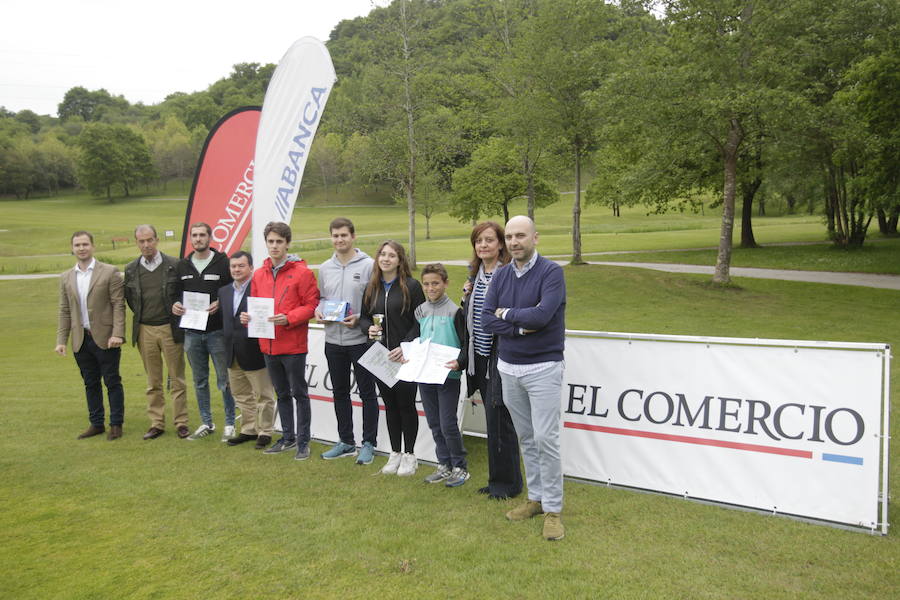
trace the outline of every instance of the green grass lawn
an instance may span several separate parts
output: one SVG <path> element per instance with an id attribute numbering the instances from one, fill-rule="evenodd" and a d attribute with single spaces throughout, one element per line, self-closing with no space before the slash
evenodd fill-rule
<path id="1" fill-rule="evenodd" d="M 72 265 L 68 238 L 74 230 L 87 229 L 94 234 L 98 257 L 122 266 L 138 254 L 132 242 L 112 244 L 114 238 L 133 239 L 133 229 L 139 223 L 152 222 L 161 236 L 161 248 L 166 253 L 177 254 L 184 221 L 186 198 L 134 197 L 112 202 L 83 195 L 69 195 L 47 199 L 0 202 L 4 215 L 0 233 L 0 274 L 58 272 Z M 606 207 L 587 206 L 583 215 L 583 253 L 709 247 L 718 244 L 720 216 L 710 211 L 705 216 L 680 213 L 646 215 L 642 208 L 623 208 L 621 217 L 612 217 Z M 322 199 L 330 197 L 320 191 L 301 201 L 292 220 L 294 235 L 293 249 L 312 264 L 320 263 L 331 254 L 327 225 L 337 215 L 348 216 L 358 224 L 359 246 L 372 253 L 380 241 L 389 237 L 405 242 L 408 238 L 406 208 L 378 202 L 382 190 L 359 197 L 358 204 L 346 204 L 343 195 L 329 204 Z M 425 239 L 425 219 L 418 216 L 417 241 L 419 262 L 468 258 L 471 252 L 468 240 L 470 225 L 440 214 L 431 219 L 431 239 Z M 825 233 L 820 216 L 793 215 L 784 217 L 757 218 L 753 228 L 760 243 L 824 240 Z M 571 256 L 571 199 L 565 196 L 563 201 L 538 211 L 536 217 L 541 235 L 540 250 L 547 255 Z M 523 202 L 513 204 L 512 213 L 525 212 Z"/>
<path id="2" fill-rule="evenodd" d="M 194 443 L 177 440 L 170 432 L 152 443 L 140 440 L 146 426 L 143 371 L 137 351 L 129 346 L 123 352 L 122 371 L 126 393 L 125 438 L 113 444 L 100 437 L 77 442 L 74 437 L 87 425 L 81 382 L 73 359 L 52 354 L 56 321 L 56 280 L 0 281 L 0 319 L 6 330 L 0 349 L 0 400 L 7 423 L 0 438 L 0 463 L 6 482 L 0 495 L 2 590 L 10 598 L 405 598 L 892 598 L 900 587 L 900 536 L 879 537 L 655 495 L 566 482 L 566 540 L 550 544 L 540 538 L 540 522 L 508 523 L 503 517 L 511 502 L 491 502 L 474 492 L 487 476 L 484 440 L 466 438 L 473 480 L 459 489 L 423 485 L 420 480 L 375 475 L 385 458 L 368 467 L 314 458 L 299 464 L 285 455 L 263 456 L 248 447 L 227 448 L 216 436 Z M 710 287 L 706 277 L 593 266 L 567 267 L 569 329 L 899 343 L 900 291 L 746 279 L 729 288 Z M 81 220 L 59 224 L 41 239 L 54 244 L 71 229 L 92 225 Z M 891 490 L 897 499 L 900 452 L 896 443 L 891 452 Z M 890 373 L 893 398 L 900 394 L 900 367 L 895 359 Z M 459 283 L 464 270 L 451 268 L 451 280 Z M 900 511 L 892 505 L 890 522 L 900 523 Z M 191 391 L 191 424 L 196 424 L 196 405 Z M 900 426 L 895 418 L 891 430 L 896 441 Z M 325 447 L 313 443 L 314 456 Z"/>
<path id="3" fill-rule="evenodd" d="M 761 268 L 873 273 L 900 274 L 900 238 L 882 238 L 876 235 L 861 248 L 850 250 L 836 248 L 830 244 L 795 246 L 768 246 L 752 249 L 734 248 L 731 267 L 754 267 Z M 592 260 L 626 262 L 649 262 L 715 265 L 717 250 L 701 250 L 654 252 L 645 252 L 587 257 Z"/>

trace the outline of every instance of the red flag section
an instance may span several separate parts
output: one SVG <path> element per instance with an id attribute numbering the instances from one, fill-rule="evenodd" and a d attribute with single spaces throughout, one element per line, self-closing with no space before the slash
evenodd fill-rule
<path id="1" fill-rule="evenodd" d="M 254 152 L 261 111 L 261 107 L 242 107 L 228 113 L 211 130 L 200 157 L 187 208 L 182 239 L 181 256 L 187 256 L 192 250 L 190 242 L 190 224 L 204 221 L 212 227 L 211 247 L 228 255 L 239 250 L 250 229 L 252 221 Z"/>

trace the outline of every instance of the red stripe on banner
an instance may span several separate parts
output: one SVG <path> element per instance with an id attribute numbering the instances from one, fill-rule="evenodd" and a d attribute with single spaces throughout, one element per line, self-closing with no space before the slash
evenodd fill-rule
<path id="1" fill-rule="evenodd" d="M 719 440 L 635 430 L 617 428 L 573 422 L 564 422 L 564 427 L 569 428 L 600 432 L 621 435 L 647 438 L 701 445 L 721 447 L 742 450 L 798 457 L 812 459 L 813 453 L 809 451 L 795 450 L 763 445 L 749 444 Z"/>
<path id="2" fill-rule="evenodd" d="M 318 400 L 326 402 L 333 403 L 333 397 L 329 397 L 309 394 L 311 395 L 308 396 L 312 399 Z M 351 401 L 351 405 L 358 407 L 362 407 L 362 401 Z M 422 417 L 426 416 L 424 412 L 425 411 L 417 410 L 417 414 Z M 384 411 L 385 407 L 379 403 L 379 410 Z"/>

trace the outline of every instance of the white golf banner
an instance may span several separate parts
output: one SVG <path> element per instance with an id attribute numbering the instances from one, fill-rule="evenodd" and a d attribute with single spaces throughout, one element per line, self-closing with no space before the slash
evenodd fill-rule
<path id="1" fill-rule="evenodd" d="M 262 232 L 266 224 L 271 221 L 290 222 L 308 155 L 326 103 L 336 78 L 331 59 L 326 47 L 314 37 L 303 37 L 293 44 L 279 63 L 271 79 L 264 100 L 255 147 L 252 222 L 252 253 L 260 265 L 267 254 Z"/>
<path id="2" fill-rule="evenodd" d="M 310 324 L 309 333 L 309 349 L 307 357 L 307 375 L 311 408 L 311 437 L 325 442 L 337 442 L 337 425 L 334 409 L 331 383 L 328 373 L 328 367 L 324 352 L 324 331 L 321 325 Z M 415 454 L 418 459 L 436 463 L 435 445 L 419 399 L 417 399 L 417 408 L 419 416 L 419 428 L 415 448 Z M 351 380 L 352 393 L 354 434 L 357 444 L 362 442 L 362 407 L 353 376 Z M 384 416 L 384 407 L 379 399 L 380 413 L 378 427 L 377 449 L 388 454 L 391 449 Z M 463 401 L 461 392 L 457 415 L 461 423 Z"/>
<path id="3" fill-rule="evenodd" d="M 561 400 L 563 469 L 567 476 L 824 521 L 887 533 L 888 388 L 890 347 L 883 344 L 867 344 L 568 332 L 566 343 L 566 368 Z M 481 411 L 466 410 L 466 432 L 483 435 Z"/>
<path id="4" fill-rule="evenodd" d="M 873 529 L 880 523 L 878 514 L 886 360 L 885 347 L 798 342 L 676 338 L 661 340 L 568 337 L 566 378 L 562 402 L 564 469 L 567 475 Z"/>

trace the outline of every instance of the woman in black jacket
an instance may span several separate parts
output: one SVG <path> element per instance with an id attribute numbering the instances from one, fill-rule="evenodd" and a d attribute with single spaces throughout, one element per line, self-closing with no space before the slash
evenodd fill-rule
<path id="1" fill-rule="evenodd" d="M 359 328 L 373 340 L 380 338 L 381 343 L 389 350 L 397 348 L 415 323 L 414 311 L 425 299 L 420 283 L 412 277 L 404 246 L 392 240 L 387 240 L 381 244 L 376 254 L 371 277 L 364 293 Z M 385 417 L 392 449 L 388 461 L 382 469 L 381 473 L 408 476 L 415 474 L 418 464 L 414 452 L 418 430 L 419 418 L 416 406 L 417 384 L 399 380 L 392 388 L 377 379 L 377 385 L 385 406 Z M 375 324 L 373 315 L 382 315 L 381 326 Z"/>
<path id="2" fill-rule="evenodd" d="M 518 496 L 524 487 L 520 467 L 518 440 L 509 412 L 503 402 L 500 374 L 497 369 L 497 345 L 493 335 L 484 331 L 481 327 L 480 312 L 492 277 L 497 268 L 507 263 L 510 258 L 505 245 L 503 227 L 492 221 L 487 221 L 474 226 L 470 239 L 473 249 L 469 281 L 464 290 L 463 309 L 465 313 L 468 332 L 467 396 L 472 397 L 476 392 L 480 393 L 485 413 L 488 452 L 489 474 L 488 485 L 477 490 L 493 499 L 503 499 Z"/>

